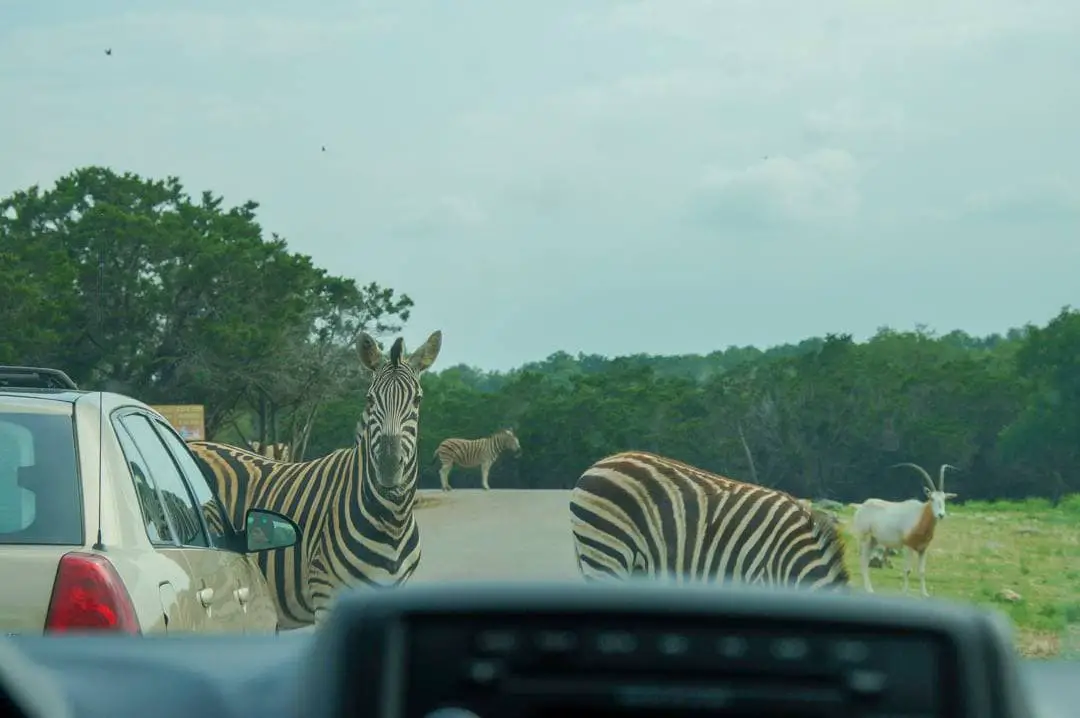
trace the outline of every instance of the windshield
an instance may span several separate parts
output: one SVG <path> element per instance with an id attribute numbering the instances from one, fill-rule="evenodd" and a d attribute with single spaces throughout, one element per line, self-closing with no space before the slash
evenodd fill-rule
<path id="1" fill-rule="evenodd" d="M 0 396 L 0 544 L 81 545 L 83 540 L 83 520 L 78 468 L 76 461 L 72 416 L 32 412 L 28 413 L 6 410 Z"/>
<path id="2" fill-rule="evenodd" d="M 147 464 L 102 505 L 132 508 L 130 552 L 183 551 L 195 577 L 245 568 L 216 563 L 255 507 L 282 512 L 300 527 L 300 546 L 251 554 L 264 579 L 244 579 L 249 605 L 221 587 L 210 614 L 178 584 L 176 615 L 211 616 L 191 630 L 262 631 L 275 610 L 286 628 L 312 624 L 334 589 L 460 579 L 702 578 L 849 584 L 855 592 L 965 601 L 1008 614 L 1024 656 L 1080 658 L 1080 311 L 1080 81 L 1080 4 L 1067 0 L 950 0 L 898 3 L 661 0 L 303 3 L 239 1 L 172 8 L 107 3 L 28 3 L 0 26 L 0 89 L 14 111 L 0 112 L 0 364 L 62 368 L 80 387 L 152 405 L 177 432 L 163 436 L 156 419 L 123 439 Z M 0 542 L 82 540 L 75 514 L 42 525 L 36 471 L 62 501 L 78 497 L 69 419 L 0 414 Z M 782 562 L 796 538 L 828 558 L 820 571 Z M 235 531 L 200 520 L 199 504 L 215 493 Z M 746 517 L 745 487 L 762 487 L 777 510 Z M 136 559 L 118 569 L 124 583 L 167 581 Z M 314 547 L 325 547 L 339 571 L 332 580 Z M 370 508 L 395 505 L 394 520 Z"/>

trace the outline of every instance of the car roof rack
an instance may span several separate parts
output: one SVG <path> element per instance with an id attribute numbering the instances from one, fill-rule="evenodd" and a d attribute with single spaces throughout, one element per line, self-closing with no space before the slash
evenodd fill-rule
<path id="1" fill-rule="evenodd" d="M 78 386 L 66 373 L 58 369 L 46 368 L 0 365 L 0 388 L 45 389 L 78 390 Z"/>

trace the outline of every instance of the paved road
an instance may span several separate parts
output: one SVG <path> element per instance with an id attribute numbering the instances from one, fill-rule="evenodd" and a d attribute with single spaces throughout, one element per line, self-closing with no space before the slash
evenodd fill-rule
<path id="1" fill-rule="evenodd" d="M 412 580 L 417 582 L 445 580 L 576 580 L 580 577 L 574 558 L 568 511 L 569 491 L 456 489 L 448 493 L 437 491 L 420 491 L 421 503 L 416 512 L 420 528 L 423 553 L 421 563 Z"/>

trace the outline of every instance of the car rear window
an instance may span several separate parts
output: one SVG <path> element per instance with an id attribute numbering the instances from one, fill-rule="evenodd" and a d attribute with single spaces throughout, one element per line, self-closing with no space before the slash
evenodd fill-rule
<path id="1" fill-rule="evenodd" d="M 70 415 L 13 412 L 0 409 L 0 544 L 82 545 L 84 539 L 82 509 L 73 420 Z"/>

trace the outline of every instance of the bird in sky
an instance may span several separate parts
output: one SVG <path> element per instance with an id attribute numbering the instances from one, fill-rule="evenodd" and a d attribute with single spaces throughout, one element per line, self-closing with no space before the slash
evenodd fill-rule
<path id="1" fill-rule="evenodd" d="M 112 50 L 113 49 L 109 48 L 105 50 L 105 54 L 108 56 L 111 56 L 112 54 Z"/>

